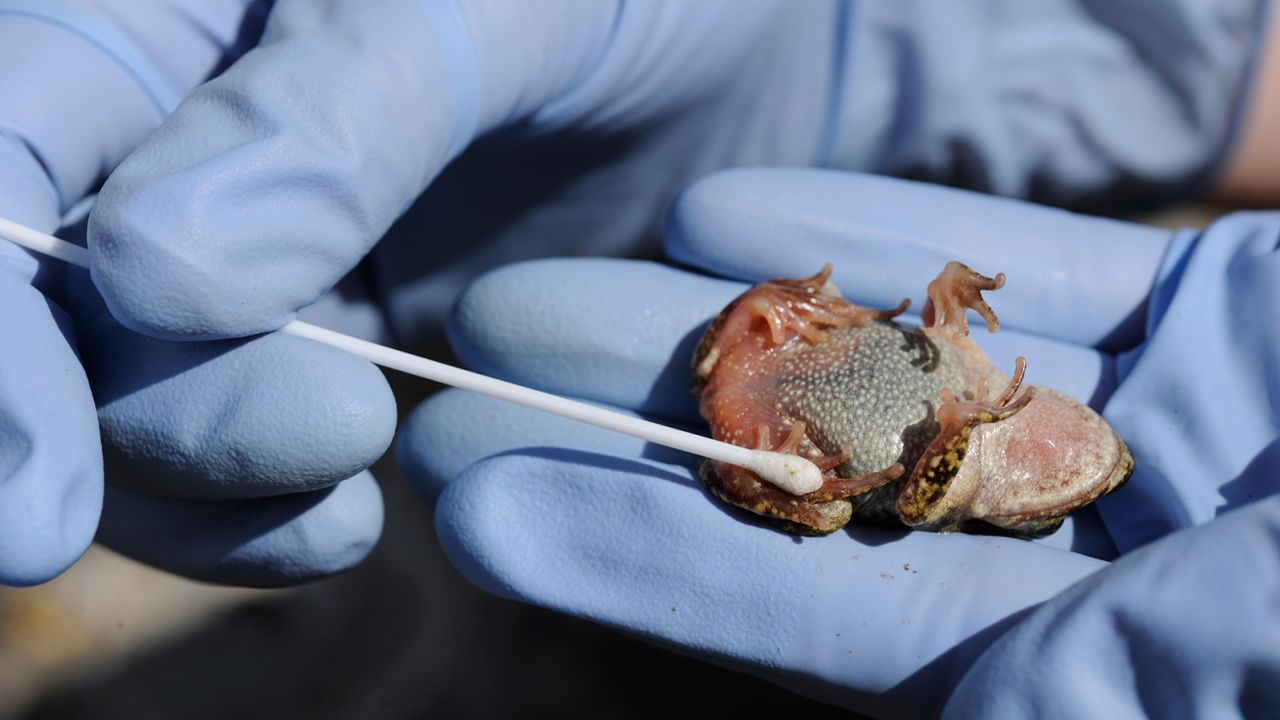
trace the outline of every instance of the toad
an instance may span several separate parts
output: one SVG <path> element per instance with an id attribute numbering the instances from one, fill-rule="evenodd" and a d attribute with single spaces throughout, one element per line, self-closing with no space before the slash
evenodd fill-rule
<path id="1" fill-rule="evenodd" d="M 1097 413 L 1070 397 L 1046 388 L 1024 385 L 1025 359 L 1017 358 L 1012 378 L 1004 376 L 969 336 L 966 312 L 975 309 L 994 333 L 999 321 L 980 293 L 1004 286 L 1004 274 L 988 278 L 953 260 L 929 286 L 922 327 L 895 322 L 910 301 L 890 310 L 875 310 L 846 301 L 829 281 L 831 266 L 806 279 L 776 279 L 759 284 L 729 304 L 709 326 L 694 355 L 693 389 L 715 438 L 739 445 L 801 455 L 823 470 L 823 486 L 807 495 L 792 495 L 743 468 L 713 460 L 703 461 L 699 475 L 710 492 L 724 501 L 766 517 L 794 533 L 823 535 L 833 532 L 853 520 L 935 531 L 993 532 L 1021 536 L 1043 536 L 1058 529 L 1066 515 L 1120 486 L 1132 472 L 1133 460 L 1123 441 Z"/>

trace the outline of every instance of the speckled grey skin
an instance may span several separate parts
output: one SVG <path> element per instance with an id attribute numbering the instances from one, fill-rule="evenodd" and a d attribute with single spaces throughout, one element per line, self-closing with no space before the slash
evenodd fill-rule
<path id="1" fill-rule="evenodd" d="M 836 453 L 846 447 L 852 448 L 852 459 L 837 469 L 841 475 L 864 474 L 880 470 L 898 462 L 910 469 L 940 429 L 934 417 L 942 387 L 963 388 L 969 384 L 960 370 L 963 362 L 952 345 L 935 343 L 917 326 L 892 322 L 877 322 L 862 328 L 840 328 L 828 330 L 827 341 L 792 354 L 782 365 L 777 380 L 781 410 L 806 424 L 808 436 L 824 453 Z M 905 477 L 854 499 L 854 516 L 858 520 L 898 524 L 894 505 Z"/>

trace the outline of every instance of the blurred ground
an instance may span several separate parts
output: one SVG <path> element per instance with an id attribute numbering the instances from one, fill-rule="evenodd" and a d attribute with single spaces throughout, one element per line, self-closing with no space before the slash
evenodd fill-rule
<path id="1" fill-rule="evenodd" d="M 387 501 L 385 537 L 366 563 L 345 575 L 293 590 L 271 591 L 220 588 L 186 581 L 154 571 L 96 547 L 60 579 L 33 589 L 0 589 L 0 720 L 23 718 L 344 718 L 485 717 L 649 717 L 670 711 L 672 697 L 682 696 L 681 710 L 799 716 L 831 710 L 765 683 L 654 648 L 597 626 L 484 595 L 467 584 L 450 566 L 436 543 L 431 511 L 407 486 L 388 454 L 374 469 Z M 1187 207 L 1140 220 L 1170 227 L 1202 226 L 1222 211 L 1212 207 Z M 403 415 L 431 390 L 427 382 L 391 375 Z"/>

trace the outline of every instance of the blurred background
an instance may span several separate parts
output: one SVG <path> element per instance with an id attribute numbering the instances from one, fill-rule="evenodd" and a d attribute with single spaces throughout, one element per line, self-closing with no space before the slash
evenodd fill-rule
<path id="1" fill-rule="evenodd" d="M 682 657 L 595 625 L 486 595 L 470 586 L 450 565 L 436 542 L 432 511 L 408 485 L 394 463 L 394 448 L 373 468 L 387 501 L 384 539 L 363 565 L 340 576 L 285 591 L 214 587 L 161 573 L 96 546 L 66 574 L 45 585 L 24 589 L 0 588 L 0 720 L 27 718 L 263 718 L 290 717 L 337 718 L 488 717 L 649 717 L 669 711 L 676 696 L 681 710 L 805 715 L 831 709 L 753 678 Z M 1131 219 L 1172 228 L 1205 225 L 1228 209 L 1195 204 Z M 429 382 L 388 372 L 402 416 L 436 388 Z M 441 338 L 418 350 L 443 361 L 453 361 Z"/>

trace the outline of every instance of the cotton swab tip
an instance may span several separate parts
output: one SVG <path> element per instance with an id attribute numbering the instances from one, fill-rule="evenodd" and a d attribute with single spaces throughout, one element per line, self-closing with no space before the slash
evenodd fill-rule
<path id="1" fill-rule="evenodd" d="M 823 476 L 819 468 L 807 459 L 794 455 L 776 452 L 756 450 L 751 454 L 751 462 L 746 467 L 759 475 L 765 480 L 793 495 L 804 495 L 818 490 L 823 485 Z"/>

